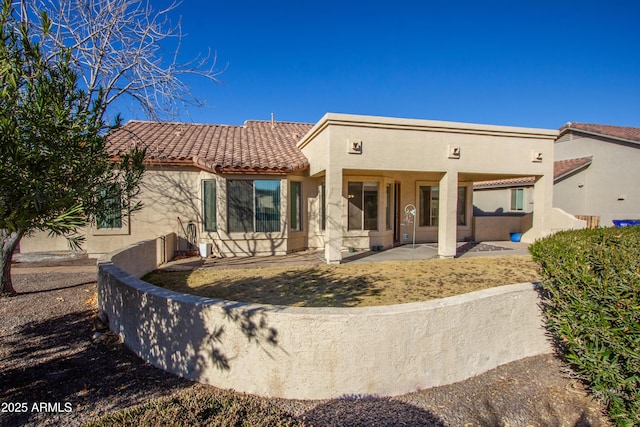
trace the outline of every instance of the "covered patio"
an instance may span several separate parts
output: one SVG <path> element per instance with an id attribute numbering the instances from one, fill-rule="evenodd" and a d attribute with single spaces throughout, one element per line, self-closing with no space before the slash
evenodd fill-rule
<path id="1" fill-rule="evenodd" d="M 551 232 L 551 207 L 553 176 L 553 142 L 558 133 L 553 130 L 507 127 L 421 120 L 336 114 L 328 113 L 297 144 L 309 161 L 309 176 L 322 183 L 321 207 L 323 219 L 322 244 L 326 263 L 341 263 L 346 249 L 388 248 L 412 242 L 415 228 L 415 242 L 437 242 L 437 255 L 442 258 L 454 258 L 459 241 L 472 240 L 473 234 L 472 182 L 476 181 L 535 176 L 533 226 L 523 235 L 523 242 L 530 242 Z"/>

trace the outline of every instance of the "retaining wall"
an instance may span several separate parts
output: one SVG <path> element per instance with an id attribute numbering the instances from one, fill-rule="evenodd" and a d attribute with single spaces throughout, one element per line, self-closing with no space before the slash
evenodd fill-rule
<path id="1" fill-rule="evenodd" d="M 168 291 L 142 281 L 127 273 L 127 266 L 135 266 L 137 276 L 141 269 L 154 269 L 153 262 L 131 262 L 142 259 L 157 245 L 152 241 L 131 246 L 99 261 L 99 306 L 108 316 L 111 329 L 139 356 L 153 365 L 189 379 L 239 391 L 266 396 L 303 399 L 320 399 L 351 395 L 392 396 L 463 380 L 515 360 L 552 351 L 542 326 L 537 293 L 531 283 L 504 286 L 432 301 L 379 307 L 345 308 L 303 308 L 239 303 L 205 298 Z"/>

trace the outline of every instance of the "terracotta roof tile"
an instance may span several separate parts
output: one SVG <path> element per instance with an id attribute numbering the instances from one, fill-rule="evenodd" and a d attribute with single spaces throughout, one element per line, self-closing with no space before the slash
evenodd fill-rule
<path id="1" fill-rule="evenodd" d="M 585 132 L 591 134 L 601 135 L 607 137 L 612 137 L 629 141 L 640 143 L 640 128 L 603 125 L 569 122 L 559 129 L 561 135 L 566 132 L 572 130 Z"/>
<path id="2" fill-rule="evenodd" d="M 170 163 L 191 164 L 210 171 L 227 172 L 287 173 L 306 169 L 310 163 L 295 145 L 314 124 L 264 121 L 248 121 L 242 126 L 132 121 L 109 133 L 107 137 L 109 149 L 114 155 L 119 151 L 124 151 L 135 145 L 147 147 L 147 160 L 151 163 Z"/>
<path id="3" fill-rule="evenodd" d="M 554 182 L 588 165 L 593 161 L 593 156 L 579 158 L 555 161 L 554 164 Z M 475 182 L 473 183 L 474 188 L 483 188 L 506 187 L 533 185 L 535 181 L 535 177 L 518 177 L 499 180 L 495 180 Z"/>
<path id="4" fill-rule="evenodd" d="M 594 157 L 591 156 L 587 157 L 563 160 L 558 160 L 554 162 L 554 181 L 555 181 L 572 173 L 588 165 L 592 162 L 593 158 Z"/>

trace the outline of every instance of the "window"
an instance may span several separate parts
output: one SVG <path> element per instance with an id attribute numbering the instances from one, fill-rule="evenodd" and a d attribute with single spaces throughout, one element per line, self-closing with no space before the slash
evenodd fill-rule
<path id="1" fill-rule="evenodd" d="M 229 180 L 227 192 L 228 224 L 229 232 L 275 232 L 280 231 L 280 180 Z"/>
<path id="2" fill-rule="evenodd" d="M 512 189 L 511 192 L 511 210 L 514 211 L 523 211 L 524 209 L 524 189 L 520 188 L 518 189 Z"/>
<path id="3" fill-rule="evenodd" d="M 378 230 L 378 217 L 377 213 L 378 207 L 378 182 L 348 182 L 348 230 Z"/>
<path id="4" fill-rule="evenodd" d="M 217 212 L 216 205 L 216 180 L 206 180 L 202 182 L 203 204 L 203 222 L 204 230 L 209 232 L 217 230 L 217 221 L 216 216 Z"/>
<path id="5" fill-rule="evenodd" d="M 419 226 L 438 226 L 439 200 L 439 186 L 419 186 L 419 196 L 420 200 L 419 207 Z"/>
<path id="6" fill-rule="evenodd" d="M 302 222 L 302 205 L 301 182 L 293 181 L 290 184 L 290 201 L 289 205 L 290 209 L 290 229 L 293 231 L 301 231 L 302 229 L 301 220 Z"/>
<path id="7" fill-rule="evenodd" d="M 461 226 L 466 225 L 466 203 L 467 187 L 458 187 L 457 211 L 457 225 Z"/>
<path id="8" fill-rule="evenodd" d="M 122 227 L 122 204 L 120 196 L 120 190 L 117 186 L 110 189 L 103 189 L 100 193 L 101 202 L 104 210 L 96 217 L 97 229 L 117 229 Z"/>
<path id="9" fill-rule="evenodd" d="M 326 186 L 324 182 L 321 184 L 320 193 L 320 229 L 325 231 L 326 227 Z"/>
<path id="10" fill-rule="evenodd" d="M 392 206 L 392 186 L 391 184 L 387 184 L 386 189 L 386 229 L 389 230 L 391 229 Z"/>
<path id="11" fill-rule="evenodd" d="M 419 186 L 419 193 L 420 200 L 419 211 L 419 226 L 438 226 L 439 206 L 439 186 Z M 457 202 L 457 225 L 466 225 L 466 204 L 467 187 L 458 187 Z"/>

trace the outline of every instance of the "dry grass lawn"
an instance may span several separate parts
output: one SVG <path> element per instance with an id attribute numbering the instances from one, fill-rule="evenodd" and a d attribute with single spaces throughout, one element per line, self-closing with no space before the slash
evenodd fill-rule
<path id="1" fill-rule="evenodd" d="M 214 298 L 255 303 L 311 307 L 333 306 L 338 307 L 354 307 L 388 305 L 421 301 L 446 297 L 502 285 L 540 280 L 537 266 L 529 256 L 492 256 L 490 257 L 466 258 L 446 260 L 404 261 L 358 264 L 326 265 L 307 267 L 256 268 L 243 270 L 210 268 L 184 272 L 167 272 L 157 271 L 145 276 L 144 280 L 170 290 Z"/>

